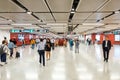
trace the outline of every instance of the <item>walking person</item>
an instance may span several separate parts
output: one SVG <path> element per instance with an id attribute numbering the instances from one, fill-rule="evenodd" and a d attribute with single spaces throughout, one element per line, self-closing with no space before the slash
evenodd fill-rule
<path id="1" fill-rule="evenodd" d="M 35 45 L 35 40 L 33 39 L 31 39 L 31 46 L 32 44 L 31 48 L 34 49 Z"/>
<path id="2" fill-rule="evenodd" d="M 42 38 L 41 40 L 40 38 L 40 42 L 37 47 L 38 47 L 39 59 L 40 65 L 42 62 L 44 67 L 45 65 L 45 43 Z"/>
<path id="3" fill-rule="evenodd" d="M 67 47 L 67 41 L 68 40 L 64 39 L 64 46 Z"/>
<path id="4" fill-rule="evenodd" d="M 55 39 L 53 37 L 51 40 L 51 45 L 53 51 L 54 49 L 54 44 L 55 46 L 54 42 L 55 44 Z"/>
<path id="5" fill-rule="evenodd" d="M 38 37 L 35 42 L 36 42 L 36 48 L 38 44 L 39 44 L 40 40 Z"/>
<path id="6" fill-rule="evenodd" d="M 104 61 L 108 62 L 109 56 L 109 52 L 111 48 L 111 41 L 107 39 L 109 38 L 107 37 L 105 37 L 105 39 L 102 43 L 103 52 L 104 60 Z"/>
<path id="7" fill-rule="evenodd" d="M 69 40 L 70 50 L 73 50 L 73 46 L 74 44 L 72 39 Z"/>
<path id="8" fill-rule="evenodd" d="M 1 63 L 0 65 L 3 66 L 5 64 L 7 64 L 7 54 L 9 51 L 9 47 L 8 49 L 6 41 L 2 41 L 2 45 L 0 47 L 0 52 L 1 56 L 0 57 L 2 65 Z"/>
<path id="9" fill-rule="evenodd" d="M 75 53 L 79 53 L 79 43 L 80 45 L 78 38 L 75 42 Z"/>
<path id="10" fill-rule="evenodd" d="M 25 48 L 25 40 L 22 40 L 22 47 Z"/>
<path id="11" fill-rule="evenodd" d="M 50 60 L 51 52 L 50 54 L 51 50 L 51 43 L 49 38 L 48 40 L 47 38 L 45 47 L 46 55 L 47 60 Z"/>
<path id="12" fill-rule="evenodd" d="M 8 47 L 10 50 L 10 58 L 14 57 L 13 56 L 13 50 L 15 46 L 11 39 L 10 40 L 9 44 L 8 42 Z"/>
<path id="13" fill-rule="evenodd" d="M 8 41 L 6 37 L 5 36 L 3 41 L 5 41 L 6 45 L 8 45 Z"/>

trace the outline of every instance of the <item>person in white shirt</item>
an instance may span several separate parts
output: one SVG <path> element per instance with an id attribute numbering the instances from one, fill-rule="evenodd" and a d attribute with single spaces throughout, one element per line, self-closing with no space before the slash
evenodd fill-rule
<path id="1" fill-rule="evenodd" d="M 45 66 L 45 45 L 46 43 L 42 40 L 44 39 L 40 39 L 40 42 L 37 47 L 38 49 L 39 56 L 39 60 L 40 64 L 43 62 L 43 66 Z M 42 60 L 43 60 L 44 61 L 42 61 Z"/>
<path id="2" fill-rule="evenodd" d="M 6 65 L 7 63 L 6 59 L 7 61 L 7 55 L 9 51 L 10 53 L 10 51 L 7 45 L 8 43 L 5 42 L 7 41 L 2 41 L 2 45 L 0 47 L 4 48 L 3 49 L 3 51 L 0 55 L 1 63 L 3 64 L 0 64 L 0 66 L 3 66 L 5 62 Z"/>
<path id="3" fill-rule="evenodd" d="M 39 44 L 40 40 L 38 37 L 36 40 L 36 48 L 38 44 Z"/>

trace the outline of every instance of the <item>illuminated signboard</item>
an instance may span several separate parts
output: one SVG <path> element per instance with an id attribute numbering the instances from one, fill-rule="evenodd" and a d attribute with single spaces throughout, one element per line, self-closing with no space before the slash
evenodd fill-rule
<path id="1" fill-rule="evenodd" d="M 21 30 L 15 29 L 11 29 L 10 32 L 12 33 L 16 33 L 21 32 Z"/>
<path id="2" fill-rule="evenodd" d="M 115 35 L 115 41 L 120 41 L 120 35 Z"/>
<path id="3" fill-rule="evenodd" d="M 36 31 L 33 29 L 25 29 L 21 32 L 25 32 L 32 33 Z"/>

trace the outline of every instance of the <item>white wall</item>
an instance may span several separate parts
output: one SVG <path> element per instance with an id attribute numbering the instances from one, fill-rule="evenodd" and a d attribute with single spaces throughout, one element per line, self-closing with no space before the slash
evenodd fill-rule
<path id="1" fill-rule="evenodd" d="M 2 44 L 2 42 L 4 39 L 5 36 L 9 42 L 10 38 L 10 32 L 5 30 L 0 30 L 0 44 Z"/>

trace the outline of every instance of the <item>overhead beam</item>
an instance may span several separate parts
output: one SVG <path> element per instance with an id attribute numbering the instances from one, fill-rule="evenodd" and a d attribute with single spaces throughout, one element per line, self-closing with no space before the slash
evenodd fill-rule
<path id="1" fill-rule="evenodd" d="M 56 22 L 56 20 L 54 16 L 50 7 L 47 1 L 45 0 L 44 0 L 52 16 L 55 22 Z"/>
<path id="2" fill-rule="evenodd" d="M 77 24 L 74 28 L 73 26 L 73 30 L 77 28 L 80 24 Z"/>
<path id="3" fill-rule="evenodd" d="M 17 0 L 12 0 L 12 2 L 13 2 L 18 6 L 24 10 L 25 10 L 27 14 L 28 11 L 31 11 L 29 10 L 22 4 Z M 31 15 L 38 20 L 40 19 L 34 14 L 33 13 L 32 11 Z"/>

